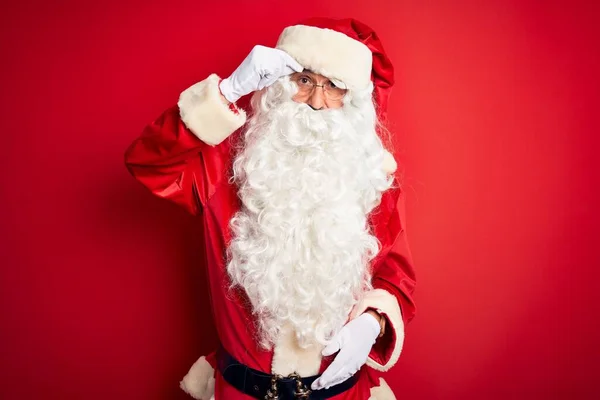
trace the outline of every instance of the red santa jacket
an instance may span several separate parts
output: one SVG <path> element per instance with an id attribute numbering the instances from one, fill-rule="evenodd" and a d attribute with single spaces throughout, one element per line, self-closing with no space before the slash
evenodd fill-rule
<path id="1" fill-rule="evenodd" d="M 219 77 L 213 75 L 182 92 L 178 105 L 167 110 L 144 130 L 125 152 L 125 163 L 131 174 L 154 194 L 179 204 L 192 214 L 199 216 L 205 232 L 206 266 L 214 319 L 220 342 L 236 359 L 252 368 L 266 372 L 286 375 L 295 370 L 305 377 L 324 371 L 333 357 L 321 358 L 320 349 L 310 351 L 299 348 L 292 335 L 283 335 L 272 351 L 261 350 L 257 347 L 250 303 L 242 291 L 231 292 L 225 264 L 225 250 L 232 236 L 227 223 L 240 207 L 236 186 L 228 182 L 233 154 L 228 137 L 238 135 L 246 119 L 244 111 L 230 108 L 220 99 L 218 87 Z M 404 338 L 404 326 L 414 316 L 415 306 L 411 296 L 415 285 L 414 273 L 404 225 L 404 195 L 396 183 L 394 188 L 384 192 L 381 202 L 371 214 L 370 220 L 374 233 L 381 243 L 381 250 L 372 263 L 372 284 L 375 289 L 367 294 L 362 302 L 356 305 L 349 318 L 353 318 L 368 309 L 377 309 L 386 319 L 386 332 L 374 345 L 366 365 L 361 369 L 359 383 L 335 399 L 354 399 L 383 398 L 373 393 L 383 389 L 370 389 L 378 384 L 371 368 L 385 372 L 395 364 L 400 354 Z M 214 354 L 198 359 L 182 383 L 182 388 L 196 398 L 209 399 L 213 397 L 217 399 L 250 399 L 225 383 L 218 373 L 214 374 Z"/>

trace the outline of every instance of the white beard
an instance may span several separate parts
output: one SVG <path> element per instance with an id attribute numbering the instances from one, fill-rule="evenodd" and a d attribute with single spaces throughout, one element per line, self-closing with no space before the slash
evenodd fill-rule
<path id="1" fill-rule="evenodd" d="M 243 206 L 230 222 L 233 238 L 228 248 L 228 272 L 234 286 L 242 287 L 250 300 L 257 323 L 260 346 L 270 350 L 284 325 L 291 325 L 300 346 L 307 347 L 316 343 L 325 344 L 344 325 L 352 308 L 366 290 L 371 289 L 369 263 L 379 250 L 379 243 L 371 233 L 367 218 L 369 212 L 379 204 L 382 192 L 390 188 L 391 182 L 382 169 L 384 149 L 375 129 L 376 116 L 371 97 L 372 89 L 359 93 L 347 93 L 342 109 L 314 111 L 309 106 L 291 101 L 296 86 L 285 77 L 262 93 L 257 93 L 252 100 L 254 114 L 249 121 L 242 148 L 234 161 L 234 180 L 238 185 Z"/>

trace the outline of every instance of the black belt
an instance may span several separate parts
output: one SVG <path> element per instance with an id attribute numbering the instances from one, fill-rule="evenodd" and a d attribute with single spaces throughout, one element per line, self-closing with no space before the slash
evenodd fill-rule
<path id="1" fill-rule="evenodd" d="M 265 373 L 246 366 L 240 363 L 221 346 L 217 351 L 217 366 L 219 371 L 225 380 L 227 382 L 241 392 L 258 399 L 271 399 L 288 400 L 299 399 L 320 400 L 329 398 L 342 393 L 354 386 L 358 379 L 358 374 L 355 374 L 345 381 L 328 389 L 315 390 L 315 391 L 310 390 L 311 384 L 321 375 L 316 375 L 303 378 L 296 374 L 285 377 Z"/>

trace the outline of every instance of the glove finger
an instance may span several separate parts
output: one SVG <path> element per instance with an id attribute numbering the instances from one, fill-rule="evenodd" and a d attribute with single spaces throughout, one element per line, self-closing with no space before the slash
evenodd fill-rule
<path id="1" fill-rule="evenodd" d="M 292 57 L 287 53 L 283 52 L 286 66 L 287 67 L 293 71 L 289 73 L 298 72 L 302 72 L 305 68 Z"/>
<path id="2" fill-rule="evenodd" d="M 259 91 L 263 89 L 263 88 L 267 86 L 267 81 L 265 80 L 260 80 L 257 86 L 257 90 L 259 90 Z"/>
<path id="3" fill-rule="evenodd" d="M 346 371 L 344 371 L 344 372 L 338 375 L 331 380 L 329 384 L 324 386 L 327 389 L 331 387 L 339 384 L 345 381 L 351 377 L 353 375 Z"/>
<path id="4" fill-rule="evenodd" d="M 338 356 L 328 367 L 323 373 L 320 378 L 313 382 L 311 386 L 312 390 L 317 390 L 322 388 L 330 384 L 334 376 L 338 373 L 340 369 L 342 369 L 344 364 Z"/>
<path id="5" fill-rule="evenodd" d="M 325 356 L 330 355 L 344 348 L 344 347 L 348 341 L 348 333 L 347 329 L 344 328 L 333 338 L 331 343 L 322 351 L 322 355 Z M 325 350 L 330 350 L 335 348 L 335 351 L 325 354 Z"/>
<path id="6" fill-rule="evenodd" d="M 330 377 L 327 381 L 322 383 L 322 387 L 326 389 L 345 381 L 346 380 L 351 376 L 350 372 L 344 367 L 343 366 L 342 369 L 337 372 L 334 376 Z"/>
<path id="7" fill-rule="evenodd" d="M 290 75 L 297 72 L 302 72 L 304 69 L 302 66 L 300 70 L 298 70 L 286 65 L 285 67 L 284 65 L 282 72 L 281 71 L 281 76 Z"/>
<path id="8" fill-rule="evenodd" d="M 261 90 L 273 84 L 274 82 L 275 81 L 271 78 L 264 78 L 260 80 L 257 87 L 258 90 Z"/>
<path id="9" fill-rule="evenodd" d="M 275 83 L 279 78 L 282 75 L 280 75 L 276 72 L 274 73 L 269 73 L 264 75 L 260 80 L 258 84 L 258 90 L 262 90 L 263 88 L 268 87 Z"/>
<path id="10" fill-rule="evenodd" d="M 339 345 L 341 349 L 349 343 L 350 343 L 350 330 L 346 328 L 341 328 L 343 329 L 339 332 L 338 339 Z"/>
<path id="11" fill-rule="evenodd" d="M 311 390 L 319 390 L 321 387 L 321 378 L 317 378 L 311 385 Z"/>
<path id="12" fill-rule="evenodd" d="M 340 344 L 336 337 L 335 339 L 322 350 L 322 355 L 325 356 L 329 356 L 339 351 L 341 348 Z"/>

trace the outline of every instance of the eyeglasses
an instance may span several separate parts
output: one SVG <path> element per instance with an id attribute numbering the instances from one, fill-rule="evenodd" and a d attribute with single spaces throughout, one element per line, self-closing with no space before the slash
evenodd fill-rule
<path id="1" fill-rule="evenodd" d="M 312 95 L 317 86 L 323 89 L 325 97 L 331 100 L 341 100 L 347 92 L 347 89 L 343 89 L 337 86 L 330 80 L 324 84 L 320 85 L 315 82 L 313 78 L 308 75 L 301 74 L 292 77 L 291 80 L 297 84 L 298 88 L 298 94 L 309 97 Z"/>

